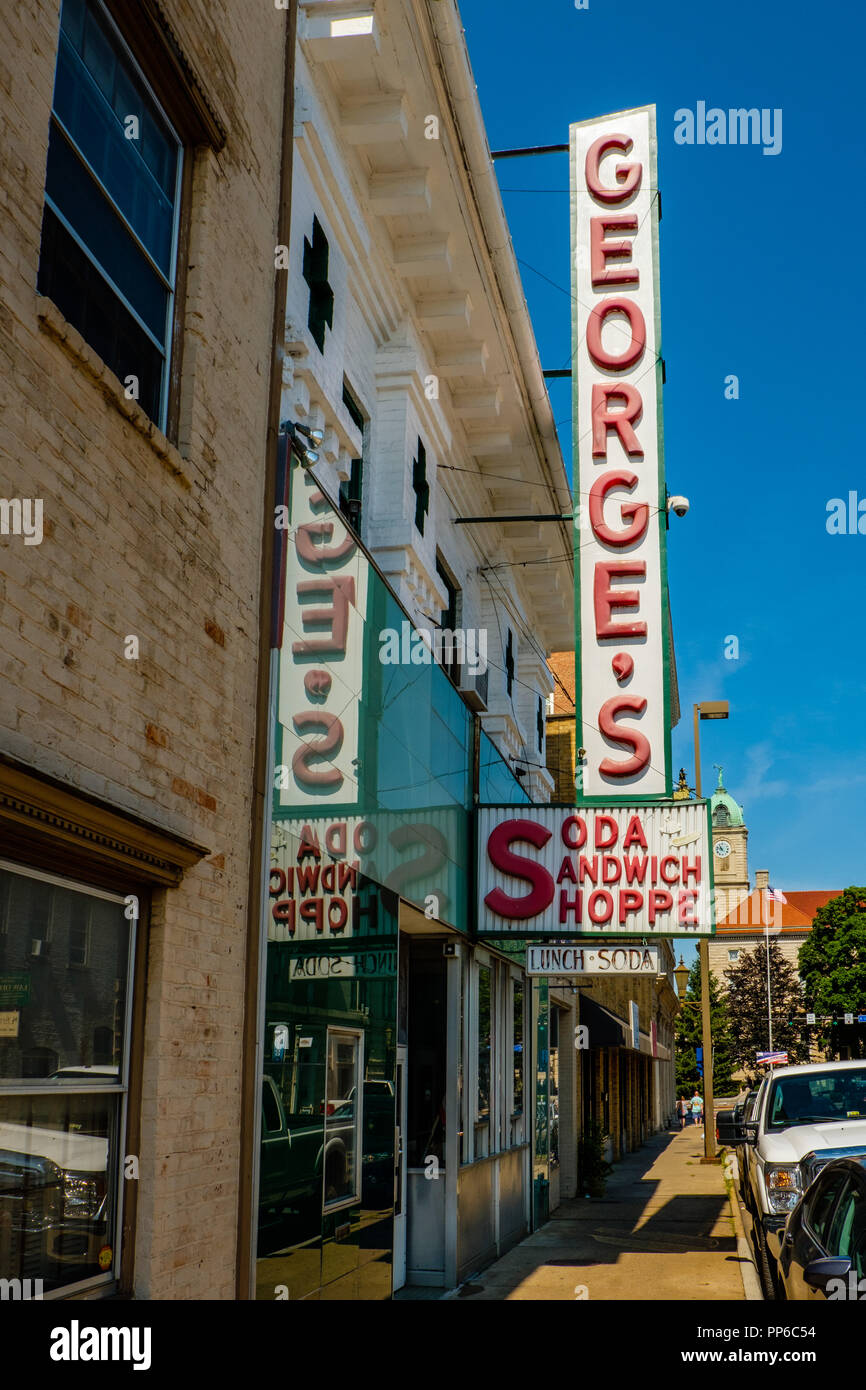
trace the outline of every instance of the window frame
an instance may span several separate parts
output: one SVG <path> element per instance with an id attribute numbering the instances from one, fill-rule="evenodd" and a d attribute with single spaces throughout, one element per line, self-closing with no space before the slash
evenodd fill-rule
<path id="1" fill-rule="evenodd" d="M 364 1030 L 329 1025 L 326 1029 L 325 1046 L 324 1109 L 322 1137 L 322 1214 L 328 1214 L 350 1206 L 356 1206 L 361 1202 L 364 1083 Z M 357 1041 L 357 1053 L 355 1086 L 356 1094 L 355 1114 L 353 1118 L 354 1138 L 354 1162 L 352 1172 L 352 1193 L 328 1201 L 326 1197 L 327 1150 L 328 1136 L 328 1079 L 331 1038 Z"/>
<path id="2" fill-rule="evenodd" d="M 153 417 L 141 406 L 156 427 L 176 445 L 179 424 L 183 337 L 183 313 L 186 296 L 193 163 L 196 143 L 206 143 L 218 150 L 226 140 L 200 93 L 196 91 L 169 39 L 154 16 L 150 0 L 141 0 L 136 13 L 114 0 L 87 0 L 116 42 L 178 149 L 175 175 L 169 281 L 119 207 L 56 112 L 54 102 L 59 57 L 62 10 L 58 18 L 57 42 L 48 129 L 55 125 L 59 139 L 63 139 L 115 216 L 119 218 L 127 235 L 167 290 L 165 328 L 161 345 L 153 333 L 101 265 L 96 256 L 69 223 L 43 185 L 42 209 L 48 208 L 132 320 L 162 357 L 158 410 Z M 173 78 L 180 77 L 179 90 L 161 90 L 149 71 L 168 56 Z M 39 279 L 43 264 L 41 247 L 37 273 Z"/>
<path id="3" fill-rule="evenodd" d="M 121 1284 L 125 1244 L 124 1239 L 125 1191 L 124 1168 L 130 1104 L 130 1072 L 133 1038 L 134 996 L 140 939 L 139 926 L 140 916 L 128 917 L 124 909 L 124 917 L 128 924 L 128 943 L 124 1006 L 122 1064 L 116 1082 L 78 1081 L 61 1082 L 47 1078 L 0 1079 L 0 1097 L 38 1095 L 105 1095 L 118 1098 L 114 1110 L 112 1131 L 109 1136 L 109 1159 L 106 1169 L 106 1180 L 113 1180 L 112 1264 L 110 1270 L 59 1287 L 45 1294 L 44 1301 L 57 1301 L 86 1290 L 101 1290 Z M 71 891 L 112 902 L 125 909 L 127 897 L 133 893 L 133 885 L 127 895 L 38 869 L 28 864 L 0 858 L 0 869 Z M 111 1161 L 111 1144 L 115 1147 L 114 1162 Z"/>

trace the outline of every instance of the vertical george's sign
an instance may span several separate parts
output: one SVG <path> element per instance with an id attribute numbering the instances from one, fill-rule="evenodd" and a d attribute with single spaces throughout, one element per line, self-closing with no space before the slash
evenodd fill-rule
<path id="1" fill-rule="evenodd" d="M 352 806 L 358 803 L 358 762 L 360 755 L 360 693 L 363 685 L 365 616 L 367 607 L 368 561 L 308 470 L 295 467 L 291 487 L 291 529 L 286 535 L 282 611 L 276 623 L 279 648 L 275 800 L 275 815 L 301 807 Z"/>
<path id="2" fill-rule="evenodd" d="M 666 501 L 662 439 L 660 334 L 658 304 L 658 207 L 655 107 L 649 106 L 573 125 L 570 130 L 573 309 L 573 382 L 575 481 L 577 740 L 587 750 L 578 800 L 645 800 L 671 794 L 669 651 L 666 557 Z"/>

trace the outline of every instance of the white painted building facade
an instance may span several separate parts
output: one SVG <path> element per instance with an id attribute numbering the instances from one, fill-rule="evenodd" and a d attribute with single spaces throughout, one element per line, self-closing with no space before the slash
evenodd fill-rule
<path id="1" fill-rule="evenodd" d="M 571 496 L 487 144 L 456 7 L 451 0 L 376 0 L 376 5 L 313 0 L 299 10 L 292 215 L 282 416 L 325 432 L 314 474 L 332 501 L 352 490 L 353 460 L 362 458 L 359 535 L 417 627 L 480 630 L 486 635 L 488 678 L 455 673 L 491 737 L 535 801 L 549 801 L 554 783 L 544 764 L 544 703 L 552 683 L 545 656 L 573 642 L 573 592 L 570 522 L 459 524 L 459 518 L 531 513 L 570 514 Z"/>

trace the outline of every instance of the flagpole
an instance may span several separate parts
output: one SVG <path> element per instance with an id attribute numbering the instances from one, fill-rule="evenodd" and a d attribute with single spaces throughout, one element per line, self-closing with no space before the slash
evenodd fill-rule
<path id="1" fill-rule="evenodd" d="M 765 926 L 765 941 L 767 972 L 768 1027 L 769 1035 L 769 1050 L 771 1054 L 773 1050 L 773 1036 L 772 1027 L 771 1004 L 770 959 L 769 961 L 769 921 L 767 920 Z M 765 894 L 764 903 L 767 904 L 767 898 Z"/>

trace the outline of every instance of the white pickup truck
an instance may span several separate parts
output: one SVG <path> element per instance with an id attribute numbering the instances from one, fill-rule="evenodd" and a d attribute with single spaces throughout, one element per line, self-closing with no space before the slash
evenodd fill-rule
<path id="1" fill-rule="evenodd" d="M 745 1200 L 752 1216 L 762 1285 L 766 1298 L 778 1296 L 777 1265 L 787 1216 L 824 1166 L 834 1158 L 866 1156 L 866 1060 L 774 1068 L 761 1083 L 750 1120 L 731 1124 L 728 1134 L 735 1144 L 749 1146 Z"/>

